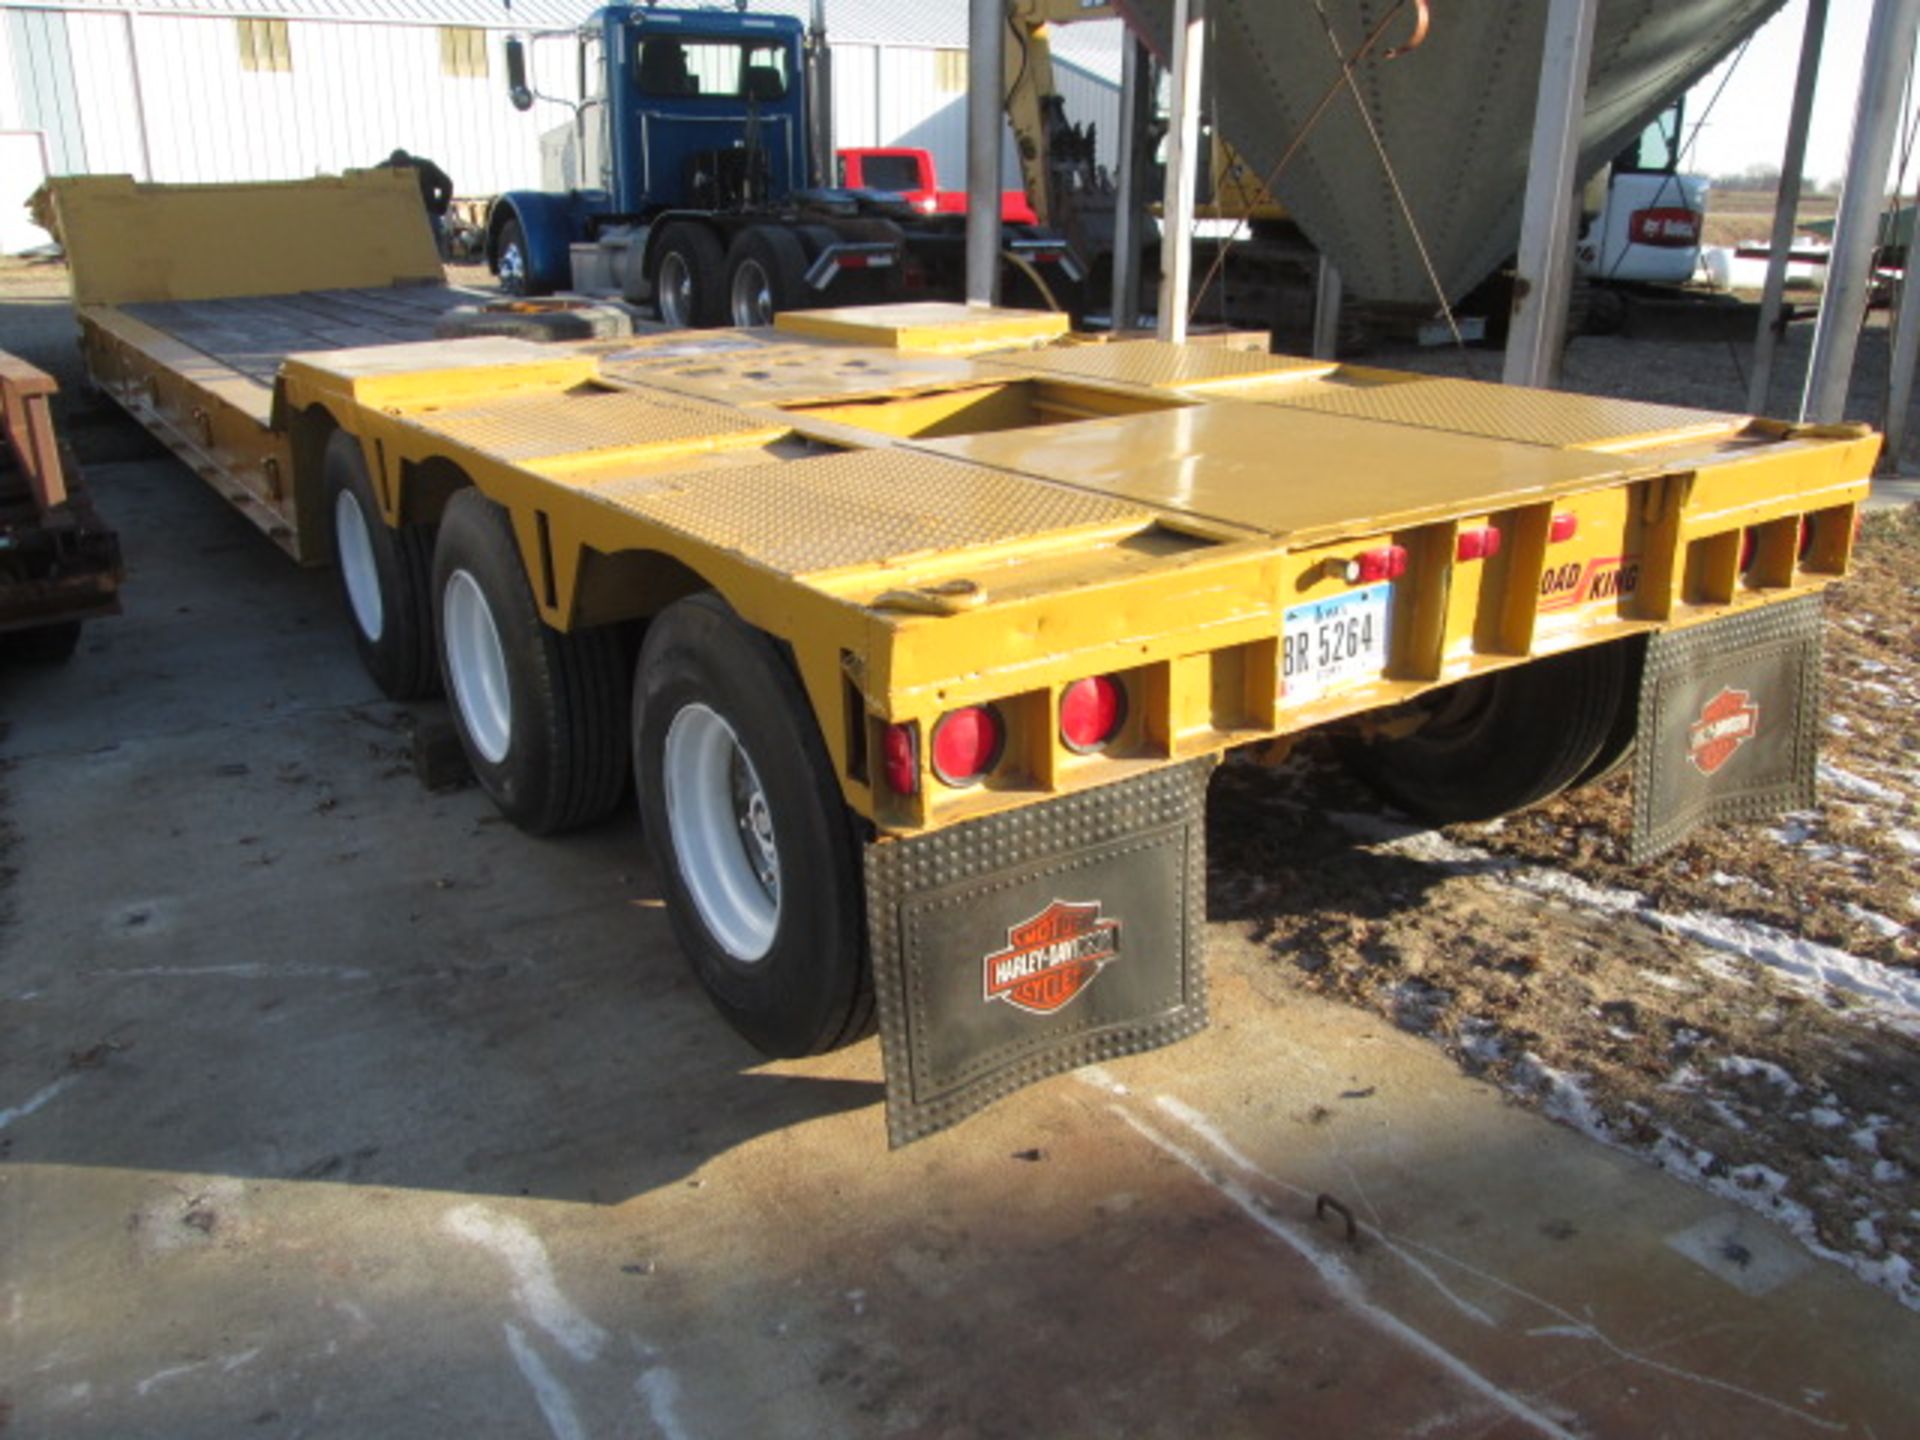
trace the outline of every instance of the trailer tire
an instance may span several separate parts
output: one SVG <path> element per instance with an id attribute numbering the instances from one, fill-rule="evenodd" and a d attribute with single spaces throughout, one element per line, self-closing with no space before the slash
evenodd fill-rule
<path id="1" fill-rule="evenodd" d="M 805 291 L 806 256 L 800 242 L 790 231 L 774 226 L 754 226 L 742 232 L 733 243 L 727 261 L 726 294 L 731 324 L 743 328 L 771 326 L 777 313 L 796 308 Z"/>
<path id="2" fill-rule="evenodd" d="M 726 322 L 726 260 L 718 240 L 705 226 L 689 221 L 676 221 L 666 226 L 655 255 L 652 282 L 654 299 L 661 321 L 678 329 L 711 328 Z"/>
<path id="3" fill-rule="evenodd" d="M 1413 707 L 1426 712 L 1426 723 L 1406 736 L 1339 736 L 1338 749 L 1350 769 L 1391 802 L 1420 819 L 1439 824 L 1487 821 L 1547 799 L 1587 776 L 1615 731 L 1617 711 L 1629 694 L 1627 657 L 1618 643 L 1583 648 L 1465 680 L 1420 698 Z"/>
<path id="4" fill-rule="evenodd" d="M 457 734 L 480 785 L 512 823 L 532 835 L 550 835 L 587 825 L 610 814 L 626 790 L 630 647 L 621 628 L 606 626 L 562 632 L 546 624 L 539 614 L 507 512 L 477 490 L 464 489 L 449 498 L 439 530 L 432 571 L 440 664 Z"/>
<path id="5" fill-rule="evenodd" d="M 644 832 L 665 892 L 670 921 L 696 978 L 729 1023 L 756 1048 L 778 1058 L 822 1053 L 866 1034 L 874 1010 L 871 975 L 866 956 L 860 847 L 811 708 L 787 658 L 767 635 L 749 626 L 710 591 L 669 606 L 648 628 L 634 685 L 634 764 Z"/>
<path id="6" fill-rule="evenodd" d="M 7 633 L 0 641 L 0 652 L 5 658 L 32 665 L 53 665 L 67 663 L 76 651 L 82 632 L 82 621 L 75 619 L 55 622 Z"/>
<path id="7" fill-rule="evenodd" d="M 362 663 L 383 693 L 394 701 L 426 698 L 439 694 L 439 676 L 433 653 L 433 616 L 431 596 L 432 531 L 421 525 L 388 526 L 384 521 L 358 438 L 343 430 L 335 430 L 328 438 L 323 458 L 323 485 L 344 609 Z"/>

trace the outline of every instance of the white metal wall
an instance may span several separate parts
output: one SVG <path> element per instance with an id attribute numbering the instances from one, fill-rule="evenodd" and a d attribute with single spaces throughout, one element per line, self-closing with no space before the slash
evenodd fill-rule
<path id="1" fill-rule="evenodd" d="M 506 103 L 503 31 L 488 32 L 489 74 L 468 79 L 442 75 L 439 32 L 434 26 L 290 20 L 290 72 L 243 71 L 233 18 L 122 12 L 1 10 L 0 34 L 0 128 L 35 128 L 28 112 L 61 117 L 68 140 L 51 143 L 56 164 L 176 183 L 295 178 L 375 163 L 397 146 L 431 158 L 449 172 L 460 195 L 478 196 L 539 184 L 539 134 L 571 119 L 569 106 L 543 101 L 524 115 Z M 932 47 L 835 43 L 834 104 L 837 144 L 920 146 L 932 151 L 943 187 L 962 188 L 965 174 L 965 92 L 940 86 L 965 68 L 942 63 Z M 1110 163 L 1117 98 L 1113 87 L 1065 66 L 1058 71 L 1071 116 L 1098 121 L 1102 159 Z M 531 47 L 536 91 L 570 99 L 577 80 L 571 39 L 552 39 Z M 30 16 L 36 47 L 24 69 L 20 62 L 22 21 Z M 1002 154 L 1005 184 L 1019 186 L 1010 134 Z M 22 95 L 21 74 L 40 83 L 34 97 Z M 48 39 L 64 30 L 68 55 Z"/>

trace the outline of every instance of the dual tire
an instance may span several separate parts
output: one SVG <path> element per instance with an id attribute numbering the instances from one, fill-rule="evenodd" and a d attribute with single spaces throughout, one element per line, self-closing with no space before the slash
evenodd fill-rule
<path id="1" fill-rule="evenodd" d="M 801 243 L 789 229 L 775 226 L 753 226 L 740 232 L 725 251 L 711 229 L 691 221 L 671 222 L 662 233 L 653 260 L 654 297 L 662 321 L 678 328 L 706 328 L 728 324 L 745 328 L 770 325 L 778 313 L 801 304 L 805 293 L 806 256 Z"/>
<path id="2" fill-rule="evenodd" d="M 363 659 L 390 696 L 412 699 L 429 692 L 428 676 L 447 694 L 457 737 L 480 784 L 501 812 L 529 834 L 550 835 L 593 823 L 616 809 L 636 775 L 645 836 L 664 889 L 670 923 L 699 983 L 738 1032 L 769 1056 L 798 1056 L 834 1048 L 865 1033 L 874 1006 L 866 957 L 860 844 L 805 695 L 785 652 L 708 591 L 673 604 L 649 625 L 637 664 L 629 626 L 552 629 L 539 614 L 508 513 L 474 488 L 451 496 L 435 533 L 387 526 L 381 518 L 356 440 L 337 431 L 328 444 L 327 465 L 345 609 Z"/>

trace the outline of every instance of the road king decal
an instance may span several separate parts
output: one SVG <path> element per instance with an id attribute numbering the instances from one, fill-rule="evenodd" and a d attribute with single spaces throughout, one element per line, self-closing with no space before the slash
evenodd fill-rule
<path id="1" fill-rule="evenodd" d="M 1700 718 L 1691 724 L 1689 731 L 1689 760 L 1703 774 L 1711 775 L 1718 771 L 1740 747 L 1758 733 L 1760 712 L 1747 691 L 1724 688 L 1703 707 Z"/>
<path id="2" fill-rule="evenodd" d="M 1630 555 L 1590 560 L 1584 565 L 1576 561 L 1557 566 L 1549 565 L 1541 576 L 1538 611 L 1544 613 L 1574 608 L 1582 604 L 1624 599 L 1636 591 L 1639 578 L 1639 556 Z"/>
<path id="3" fill-rule="evenodd" d="M 1058 1012 L 1080 994 L 1105 966 L 1118 958 L 1120 921 L 1101 918 L 1101 902 L 1068 902 L 1056 900 L 1038 914 L 1007 929 L 1008 948 L 984 957 L 984 999 L 988 1004 L 998 1000 L 1035 1015 Z"/>

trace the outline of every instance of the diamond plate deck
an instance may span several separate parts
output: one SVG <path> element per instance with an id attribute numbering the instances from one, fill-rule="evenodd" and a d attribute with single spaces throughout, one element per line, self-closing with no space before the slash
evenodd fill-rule
<path id="1" fill-rule="evenodd" d="M 1181 346 L 1155 340 L 1130 340 L 1098 345 L 1071 346 L 981 360 L 982 369 L 1137 385 L 1152 388 L 1196 388 L 1244 381 L 1252 377 L 1331 372 L 1338 367 L 1331 362 L 1227 348 L 1223 346 Z"/>
<path id="2" fill-rule="evenodd" d="M 793 404 L 975 384 L 1003 378 L 998 372 L 984 372 L 964 357 L 905 355 L 887 350 L 790 342 L 784 343 L 662 345 L 624 350 L 602 358 L 600 372 L 615 382 L 638 383 L 696 397 L 739 404 Z M 746 337 L 734 336 L 721 339 L 738 342 Z"/>
<path id="3" fill-rule="evenodd" d="M 1646 445 L 1730 434 L 1742 429 L 1749 418 L 1642 402 L 1536 390 L 1451 378 L 1436 378 L 1344 389 L 1319 388 L 1313 393 L 1291 395 L 1283 391 L 1260 396 L 1262 404 L 1563 449 L 1624 450 Z"/>
<path id="4" fill-rule="evenodd" d="M 973 465 L 897 450 L 873 450 L 605 484 L 596 491 L 602 499 L 694 538 L 735 551 L 781 572 L 798 575 L 885 564 L 928 553 L 953 553 L 1015 541 L 1119 530 L 1147 523 L 1150 514 L 1138 506 Z"/>
<path id="5" fill-rule="evenodd" d="M 755 443 L 780 434 L 783 428 L 748 416 L 732 408 L 685 397 L 609 390 L 557 395 L 547 391 L 494 399 L 480 405 L 415 412 L 406 417 L 409 423 L 501 459 L 520 462 L 615 449 L 683 446 L 707 440 L 723 443 Z"/>
<path id="6" fill-rule="evenodd" d="M 866 853 L 869 926 L 886 1075 L 889 1139 L 894 1147 L 934 1134 L 1027 1084 L 1080 1066 L 1157 1048 L 1195 1033 L 1206 1025 L 1204 805 L 1211 758 L 956 826 L 927 836 L 869 846 Z M 1048 1010 L 1003 1003 L 990 971 L 1020 930 L 1062 909 L 1089 918 L 1110 937 L 1096 973 L 1079 976 L 1069 997 Z"/>

